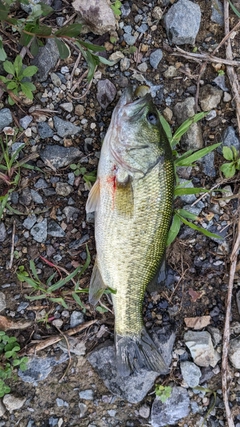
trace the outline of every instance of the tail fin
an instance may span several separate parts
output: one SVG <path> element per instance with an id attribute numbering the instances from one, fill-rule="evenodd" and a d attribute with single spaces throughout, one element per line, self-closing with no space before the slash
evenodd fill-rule
<path id="1" fill-rule="evenodd" d="M 117 365 L 117 369 L 120 375 L 125 377 L 128 376 L 135 371 L 138 371 L 143 368 L 154 371 L 158 372 L 160 374 L 167 374 L 169 370 L 166 364 L 161 355 L 158 351 L 154 343 L 148 334 L 144 327 L 139 336 L 126 336 L 116 335 L 115 338 L 116 351 Z"/>

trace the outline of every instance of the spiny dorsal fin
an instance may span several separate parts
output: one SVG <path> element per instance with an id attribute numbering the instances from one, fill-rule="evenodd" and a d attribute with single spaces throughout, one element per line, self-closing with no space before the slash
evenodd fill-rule
<path id="1" fill-rule="evenodd" d="M 89 193 L 88 198 L 86 205 L 86 212 L 88 213 L 97 211 L 98 203 L 100 195 L 100 182 L 99 177 L 96 182 L 94 184 Z"/>

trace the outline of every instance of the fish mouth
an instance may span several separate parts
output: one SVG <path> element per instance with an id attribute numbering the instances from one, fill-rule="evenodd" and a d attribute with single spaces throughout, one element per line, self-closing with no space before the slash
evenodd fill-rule
<path id="1" fill-rule="evenodd" d="M 136 97 L 133 87 L 129 86 L 123 93 L 116 107 L 116 114 L 118 119 L 116 120 L 119 121 L 123 118 L 127 118 L 129 120 L 136 120 L 140 119 L 146 110 L 148 104 L 152 102 L 152 98 L 149 92 L 142 97 Z"/>

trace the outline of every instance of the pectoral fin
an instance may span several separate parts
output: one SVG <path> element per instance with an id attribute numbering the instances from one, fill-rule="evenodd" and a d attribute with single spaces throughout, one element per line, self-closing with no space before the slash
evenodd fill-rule
<path id="1" fill-rule="evenodd" d="M 86 212 L 88 213 L 97 211 L 100 194 L 100 181 L 98 178 L 97 180 L 94 184 L 89 193 L 88 199 L 86 205 Z"/>
<path id="2" fill-rule="evenodd" d="M 103 294 L 107 287 L 104 283 L 99 270 L 97 263 L 97 258 L 96 260 L 93 268 L 89 289 L 89 300 L 90 304 L 95 305 L 96 305 L 99 300 Z"/>

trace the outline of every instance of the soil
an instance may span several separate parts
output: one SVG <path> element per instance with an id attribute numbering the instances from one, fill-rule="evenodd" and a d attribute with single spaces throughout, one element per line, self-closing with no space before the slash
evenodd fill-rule
<path id="1" fill-rule="evenodd" d="M 72 297 L 73 285 L 69 283 L 55 293 L 53 297 L 64 298 L 67 307 L 50 300 L 47 296 L 37 300 L 30 300 L 26 297 L 37 295 L 32 288 L 18 280 L 17 273 L 21 265 L 30 275 L 29 261 L 34 260 L 40 279 L 44 283 L 56 270 L 52 265 L 48 265 L 40 256 L 70 272 L 86 259 L 86 243 L 91 255 L 91 264 L 80 279 L 80 285 L 83 289 L 88 287 L 95 255 L 94 232 L 93 224 L 86 222 L 85 206 L 89 190 L 82 176 L 75 178 L 74 191 L 71 195 L 73 206 L 79 209 L 79 216 L 73 221 L 59 220 L 70 196 L 62 197 L 55 193 L 49 197 L 39 190 L 44 202 L 40 209 L 32 200 L 27 205 L 23 190 L 32 189 L 41 177 L 54 189 L 54 178 L 67 183 L 70 166 L 55 171 L 46 166 L 41 159 L 29 162 L 38 169 L 31 170 L 22 168 L 20 182 L 16 190 L 19 197 L 17 204 L 10 202 L 11 206 L 22 213 L 18 215 L 6 209 L 2 219 L 8 235 L 0 247 L 0 289 L 6 296 L 6 309 L 1 314 L 16 322 L 29 321 L 29 327 L 7 332 L 17 337 L 22 349 L 22 354 L 27 354 L 32 345 L 54 335 L 63 334 L 70 329 L 71 312 L 83 310 Z M 187 329 L 183 318 L 210 315 L 211 325 L 223 332 L 227 291 L 229 276 L 230 252 L 235 235 L 238 210 L 239 174 L 228 180 L 224 179 L 219 170 L 224 158 L 217 152 L 215 158 L 216 177 L 212 178 L 205 175 L 200 164 L 193 168 L 190 176 L 195 186 L 203 186 L 210 190 L 218 182 L 220 190 L 229 183 L 236 198 L 229 200 L 221 210 L 219 217 L 219 227 L 224 229 L 223 221 L 227 226 L 227 234 L 222 245 L 195 231 L 185 232 L 183 227 L 179 236 L 167 250 L 167 264 L 173 271 L 174 278 L 168 286 L 161 286 L 157 292 L 146 293 L 143 310 L 145 323 L 149 329 L 171 319 L 175 326 L 177 335 L 174 349 L 184 349 L 183 335 Z M 73 355 L 70 360 L 55 366 L 49 376 L 35 386 L 17 378 L 9 382 L 14 395 L 27 398 L 24 406 L 18 411 L 4 413 L 0 425 L 8 427 L 52 426 L 51 417 L 58 418 L 58 426 L 95 426 L 99 427 L 118 426 L 134 427 L 150 425 L 149 420 L 140 416 L 139 409 L 144 403 L 150 407 L 156 394 L 150 392 L 140 404 L 131 404 L 111 394 L 85 357 Z M 108 127 L 113 109 L 124 86 L 130 82 L 136 86 L 135 71 L 143 57 L 148 57 L 153 47 L 163 49 L 163 57 L 156 71 L 149 64 L 145 77 L 154 84 L 162 86 L 154 101 L 161 112 L 166 108 L 166 96 L 172 96 L 172 106 L 185 99 L 190 87 L 195 86 L 200 72 L 201 64 L 171 55 L 174 47 L 169 45 L 164 27 L 161 20 L 155 31 L 151 30 L 136 42 L 137 51 L 132 55 L 122 39 L 122 29 L 118 29 L 119 40 L 111 48 L 110 35 L 98 36 L 92 33 L 85 36 L 93 43 L 107 46 L 107 56 L 118 49 L 131 59 L 131 67 L 127 79 L 118 67 L 113 68 L 101 65 L 98 69 L 102 79 L 108 78 L 116 87 L 118 94 L 105 111 L 96 100 L 97 81 L 95 77 L 87 94 L 80 101 L 66 95 L 62 102 L 72 102 L 74 106 L 83 105 L 84 113 L 80 119 L 75 115 L 74 123 L 79 125 L 82 118 L 89 120 L 80 135 L 65 140 L 63 145 L 79 148 L 87 162 L 82 164 L 90 172 L 96 170 L 102 140 Z M 85 342 L 88 353 L 104 341 L 113 339 L 114 317 L 111 312 L 99 312 L 89 305 L 87 292 L 80 295 L 84 310 L 84 322 L 96 319 L 96 323 L 75 336 L 79 342 Z M 231 125 L 237 129 L 236 115 L 234 102 L 221 102 L 217 109 L 217 116 L 213 121 L 202 120 L 201 125 L 205 145 L 220 142 L 225 129 Z M 211 1 L 198 1 L 202 12 L 201 26 L 196 41 L 198 52 L 210 52 L 224 37 L 224 29 L 211 21 Z M 54 219 L 65 228 L 64 238 L 50 237 L 44 243 L 37 243 L 30 234 L 27 238 L 23 223 L 29 213 L 36 212 L 43 218 Z M 210 220 L 222 193 L 212 193 L 204 199 L 204 206 L 201 216 L 203 225 Z M 196 394 L 196 399 L 202 408 L 202 413 L 191 413 L 187 419 L 181 420 L 175 425 L 194 427 L 208 410 L 211 395 L 207 394 L 209 398 L 204 404 Z M 238 377 L 231 368 L 232 378 L 229 395 L 233 412 L 236 416 L 239 397 Z M 170 375 L 164 379 L 164 385 L 182 385 L 182 378 L 178 363 L 173 359 Z M 56 344 L 36 353 L 41 358 L 52 357 L 57 360 L 63 352 Z M 213 418 L 217 424 L 206 425 L 225 425 L 226 420 L 223 405 L 219 398 Z M 44 89 L 51 90 L 50 76 L 46 83 L 38 83 L 33 105 L 41 105 L 41 99 Z M 209 64 L 201 78 L 202 86 L 213 82 L 217 74 L 214 67 Z M 239 321 L 236 299 L 239 277 L 237 271 L 232 302 L 232 324 Z M 21 117 L 29 114 L 29 107 L 22 105 L 20 109 L 16 105 L 10 108 L 17 124 Z M 221 390 L 221 369 L 207 383 L 210 390 Z M 135 26 L 134 18 L 137 13 L 136 2 L 132 2 L 132 11 L 128 17 L 119 19 L 126 25 Z M 22 133 L 20 140 L 26 143 L 20 158 L 29 155 L 32 149 L 31 140 Z M 71 71 L 76 59 L 74 52 L 68 60 L 58 62 L 54 73 L 66 64 Z M 164 72 L 173 64 L 178 70 L 177 76 L 170 79 L 164 78 Z M 93 389 L 93 400 L 79 399 L 79 391 Z M 70 249 L 73 242 L 87 234 L 88 240 L 76 250 Z M 49 140 L 38 140 L 35 150 L 39 152 L 48 144 L 53 143 Z M 13 265 L 8 269 L 12 247 L 12 236 L 15 227 Z M 59 109 L 58 104 L 52 101 L 55 110 L 61 111 L 61 118 L 68 120 L 70 114 Z M 61 332 L 51 323 L 58 318 L 62 321 Z M 64 4 L 66 15 L 70 17 L 73 13 L 72 6 Z M 77 90 L 77 96 L 84 94 L 85 79 Z M 173 130 L 179 126 L 173 114 L 170 124 Z M 57 406 L 56 398 L 68 402 L 69 406 Z M 21 302 L 29 302 L 28 308 L 18 311 Z M 45 21 L 55 26 L 56 14 Z M 143 10 L 149 3 L 138 1 L 138 7 Z M 14 51 L 9 46 L 8 55 L 14 59 L 16 45 Z M 93 138 L 92 145 L 86 147 L 85 138 Z M 108 297 L 103 297 L 104 305 L 111 309 Z M 86 64 L 80 59 L 79 68 L 85 72 Z M 8 105 L 4 94 L 1 100 L 3 109 Z M 219 57 L 225 57 L 224 45 L 218 52 Z M 238 33 L 234 40 L 235 50 L 240 42 Z M 80 417 L 82 410 L 79 404 L 86 404 L 86 412 Z M 103 324 L 106 330 L 96 338 Z M 141 49 L 144 43 L 148 48 L 145 54 Z M 231 26 L 237 20 L 232 13 Z M 177 199 L 176 206 L 183 206 L 181 200 Z M 49 119 L 55 113 L 46 113 Z M 162 2 L 152 1 L 152 6 Z M 91 128 L 90 123 L 95 123 L 96 127 Z M 42 103 L 42 108 L 47 108 L 47 104 Z M 187 46 L 182 46 L 186 50 L 192 50 Z M 163 7 L 164 13 L 169 9 Z"/>

